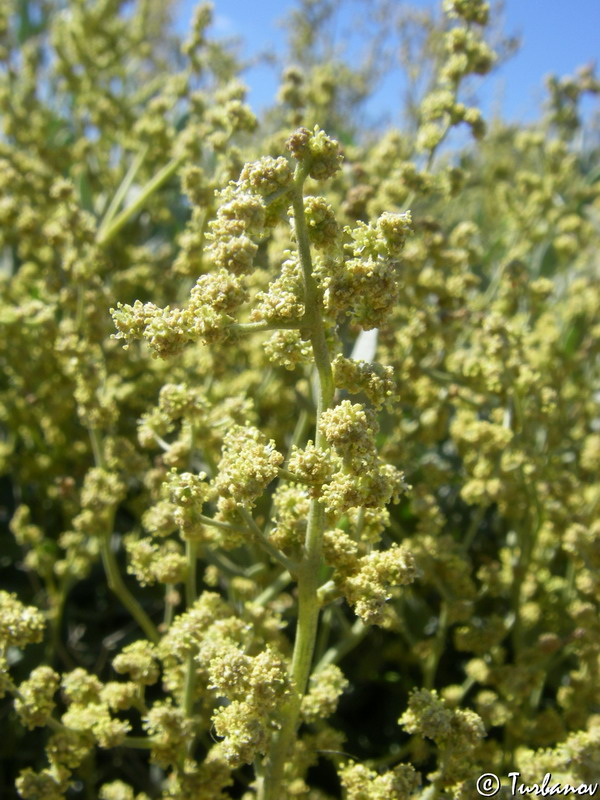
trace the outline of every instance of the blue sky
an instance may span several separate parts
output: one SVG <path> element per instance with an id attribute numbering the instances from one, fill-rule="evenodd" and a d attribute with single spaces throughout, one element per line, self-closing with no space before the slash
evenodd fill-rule
<path id="1" fill-rule="evenodd" d="M 504 117 L 517 122 L 525 122 L 537 117 L 544 94 L 543 84 L 544 76 L 551 72 L 561 75 L 572 74 L 578 66 L 600 59 L 600 0 L 505 0 L 503 29 L 506 34 L 520 36 L 522 40 L 521 50 L 496 72 L 480 84 L 477 94 L 486 109 L 499 107 Z M 243 43 L 241 52 L 247 59 L 266 49 L 282 51 L 285 34 L 281 22 L 286 13 L 295 6 L 293 0 L 214 0 L 215 14 L 213 33 L 221 37 L 239 37 Z M 250 70 L 243 76 L 250 89 L 249 102 L 257 111 L 272 103 L 277 89 L 277 75 L 273 69 L 262 66 Z M 398 84 L 381 89 L 369 110 L 375 115 L 383 113 L 399 100 Z M 184 30 L 195 3 L 191 0 L 179 0 L 177 27 Z M 442 0 L 412 0 L 408 5 L 424 8 L 439 8 Z M 589 111 L 597 104 L 591 99 L 588 103 Z M 350 2 L 350 8 L 358 8 Z"/>

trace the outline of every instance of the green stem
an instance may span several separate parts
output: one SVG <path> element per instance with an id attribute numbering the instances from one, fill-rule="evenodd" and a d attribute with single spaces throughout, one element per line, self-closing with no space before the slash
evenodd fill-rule
<path id="1" fill-rule="evenodd" d="M 246 576 L 246 570 L 232 561 L 221 553 L 219 553 L 211 548 L 205 547 L 203 551 L 203 559 L 216 567 L 225 575 L 231 577 L 242 576 Z"/>
<path id="2" fill-rule="evenodd" d="M 104 467 L 104 460 L 103 447 L 100 434 L 96 428 L 90 428 L 89 433 L 95 464 L 98 467 Z"/>
<path id="3" fill-rule="evenodd" d="M 196 671 L 195 653 L 187 654 L 185 666 L 185 676 L 182 707 L 185 715 L 188 718 L 192 717 L 195 697 Z M 193 743 L 193 739 L 189 739 L 190 750 Z"/>
<path id="4" fill-rule="evenodd" d="M 206 525 L 212 526 L 222 530 L 240 533 L 246 532 L 246 528 L 241 526 L 217 520 L 202 514 L 197 514 L 195 518 L 196 519 Z"/>
<path id="5" fill-rule="evenodd" d="M 447 634 L 449 621 L 448 610 L 448 603 L 444 600 L 441 605 L 438 627 L 431 652 L 425 663 L 424 670 L 424 687 L 428 689 L 432 689 L 434 685 L 440 659 L 443 652 Z"/>
<path id="6" fill-rule="evenodd" d="M 354 537 L 356 540 L 360 540 L 364 527 L 366 515 L 366 510 L 363 506 L 359 510 Z"/>
<path id="7" fill-rule="evenodd" d="M 320 293 L 314 277 L 308 232 L 304 213 L 303 186 L 308 168 L 298 165 L 294 179 L 295 185 L 292 197 L 292 203 L 294 214 L 294 221 L 298 250 L 304 278 L 305 292 L 305 310 L 302 327 L 310 332 L 310 339 L 319 380 L 319 388 L 317 400 L 317 426 L 315 443 L 317 448 L 324 449 L 325 443 L 318 424 L 322 412 L 333 403 L 334 387 L 332 369 L 326 340 Z"/>
<path id="8" fill-rule="evenodd" d="M 295 563 L 275 547 L 268 539 L 263 532 L 258 526 L 248 511 L 239 507 L 239 511 L 240 515 L 246 523 L 246 526 L 236 525 L 216 520 L 201 514 L 196 515 L 197 520 L 207 525 L 223 530 L 252 535 L 256 541 L 271 557 L 282 565 L 287 570 L 293 572 L 296 567 Z"/>
<path id="9" fill-rule="evenodd" d="M 186 553 L 187 565 L 186 588 L 186 602 L 188 609 L 194 604 L 197 596 L 197 572 L 198 550 L 198 543 L 195 541 L 186 540 Z"/>
<path id="10" fill-rule="evenodd" d="M 174 618 L 175 606 L 172 597 L 175 590 L 175 584 L 167 584 L 165 590 L 165 606 L 163 620 L 161 629 L 167 631 L 170 627 Z"/>
<path id="11" fill-rule="evenodd" d="M 111 224 L 105 227 L 101 226 L 97 235 L 97 243 L 100 245 L 107 245 L 114 237 L 144 206 L 153 193 L 159 189 L 167 180 L 175 174 L 185 159 L 183 155 L 173 159 L 158 172 L 143 188 L 134 201 L 121 212 Z"/>
<path id="12" fill-rule="evenodd" d="M 292 581 L 292 577 L 289 572 L 284 571 L 267 587 L 256 597 L 255 602 L 258 605 L 265 605 L 269 602 L 277 597 L 289 584 Z"/>
<path id="13" fill-rule="evenodd" d="M 186 544 L 186 550 L 187 570 L 185 590 L 186 596 L 186 606 L 189 611 L 197 600 L 197 569 L 200 546 L 198 541 L 187 539 Z M 194 652 L 187 654 L 185 669 L 185 675 L 182 707 L 186 717 L 190 719 L 193 715 L 196 697 L 197 669 Z M 190 432 L 190 467 L 196 439 L 196 429 L 192 424 Z M 197 735 L 192 735 L 187 742 L 187 753 L 191 757 Z"/>
<path id="14" fill-rule="evenodd" d="M 310 504 L 303 556 L 296 572 L 298 585 L 298 618 L 291 669 L 292 689 L 290 698 L 282 710 L 279 731 L 273 739 L 266 765 L 264 778 L 259 781 L 259 800 L 279 800 L 285 765 L 298 727 L 301 702 L 307 686 L 311 670 L 316 640 L 320 607 L 318 593 L 323 531 L 325 527 L 325 510 L 316 498 Z M 304 211 L 303 188 L 309 165 L 297 165 L 292 196 L 295 230 L 299 256 L 304 276 L 305 304 L 303 328 L 309 334 L 318 376 L 318 384 L 315 445 L 323 451 L 327 446 L 319 425 L 321 414 L 333 403 L 334 385 L 322 314 L 320 293 L 313 274 L 309 240 Z"/>
<path id="15" fill-rule="evenodd" d="M 160 641 L 160 636 L 154 624 L 138 602 L 125 585 L 119 570 L 118 565 L 110 545 L 111 533 L 107 532 L 101 539 L 101 556 L 109 587 L 127 609 L 145 633 L 149 640 L 156 644 Z"/>
<path id="16" fill-rule="evenodd" d="M 273 545 L 257 524 L 248 510 L 238 506 L 239 513 L 248 526 L 248 530 L 253 534 L 256 541 L 273 559 L 277 561 L 289 572 L 294 573 L 297 568 L 296 564 Z"/>
<path id="17" fill-rule="evenodd" d="M 158 631 L 154 624 L 133 595 L 128 590 L 123 580 L 115 557 L 110 544 L 112 532 L 112 518 L 104 533 L 100 538 L 100 549 L 102 561 L 109 587 L 140 626 L 150 640 L 156 644 L 160 639 Z M 89 429 L 90 437 L 96 465 L 101 468 L 105 466 L 102 444 L 99 433 L 96 429 Z"/>
<path id="18" fill-rule="evenodd" d="M 197 575 L 198 543 L 194 541 L 186 540 L 186 554 L 188 567 L 186 581 L 186 603 L 188 611 L 193 605 L 197 596 Z M 192 717 L 195 696 L 196 672 L 195 654 L 193 652 L 187 656 L 185 668 L 185 676 L 183 698 L 182 706 L 186 717 Z M 189 746 L 188 752 L 191 752 L 193 744 L 193 737 L 188 744 Z"/>
<path id="19" fill-rule="evenodd" d="M 341 591 L 332 578 L 318 588 L 318 598 L 322 608 L 341 596 Z"/>
<path id="20" fill-rule="evenodd" d="M 241 334 L 249 334 L 259 332 L 282 330 L 296 330 L 301 328 L 304 323 L 303 319 L 297 319 L 295 320 L 289 320 L 273 321 L 263 320 L 254 322 L 238 323 L 232 323 L 227 326 L 227 330 Z"/>
<path id="21" fill-rule="evenodd" d="M 119 746 L 124 747 L 128 747 L 138 749 L 151 749 L 153 745 L 152 739 L 145 737 L 126 736 Z"/>
<path id="22" fill-rule="evenodd" d="M 463 553 L 468 553 L 475 537 L 484 518 L 488 507 L 485 505 L 480 505 L 473 514 L 468 528 L 462 543 L 461 546 Z"/>
<path id="23" fill-rule="evenodd" d="M 363 623 L 361 619 L 357 619 L 353 625 L 349 634 L 343 637 L 338 643 L 327 650 L 316 666 L 314 671 L 317 672 L 326 666 L 337 662 L 361 642 L 369 630 L 369 626 Z"/>
<path id="24" fill-rule="evenodd" d="M 305 478 L 290 471 L 284 468 L 279 468 L 278 472 L 278 476 L 281 478 L 291 482 L 305 484 L 309 485 L 309 482 Z"/>
<path id="25" fill-rule="evenodd" d="M 285 464 L 287 465 L 294 446 L 299 447 L 305 436 L 309 422 L 309 415 L 306 409 L 302 408 L 298 417 L 286 455 Z M 275 496 L 272 496 L 271 503 L 267 519 L 272 521 L 275 516 Z M 283 473 L 290 472 L 284 468 L 280 470 L 280 476 L 292 480 L 288 477 Z"/>
<path id="26" fill-rule="evenodd" d="M 51 636 L 49 644 L 50 654 L 49 661 L 60 658 L 69 669 L 74 669 L 76 664 L 62 643 L 60 636 L 61 622 L 68 593 L 72 584 L 70 580 L 66 579 L 61 582 L 60 590 L 48 590 L 50 605 L 49 621 L 51 632 Z"/>
<path id="27" fill-rule="evenodd" d="M 288 462 L 293 446 L 299 447 L 304 439 L 305 433 L 308 427 L 309 419 L 309 415 L 306 409 L 303 408 L 300 413 L 291 439 L 285 463 Z"/>
<path id="28" fill-rule="evenodd" d="M 146 145 L 138 154 L 132 162 L 126 174 L 114 195 L 112 200 L 105 213 L 99 227 L 98 232 L 99 238 L 103 233 L 107 229 L 114 218 L 120 206 L 131 186 L 147 154 L 149 148 Z"/>

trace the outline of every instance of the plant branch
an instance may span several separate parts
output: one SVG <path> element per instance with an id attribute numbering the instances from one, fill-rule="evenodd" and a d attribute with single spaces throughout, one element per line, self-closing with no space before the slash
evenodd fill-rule
<path id="1" fill-rule="evenodd" d="M 108 225 L 104 227 L 101 225 L 97 234 L 97 243 L 100 245 L 107 245 L 116 235 L 144 206 L 150 197 L 170 178 L 174 175 L 185 160 L 183 155 L 173 159 L 166 165 L 143 187 L 138 195 L 132 203 L 128 206 Z"/>
<path id="2" fill-rule="evenodd" d="M 298 584 L 298 618 L 291 670 L 293 686 L 291 697 L 282 709 L 279 732 L 274 736 L 265 767 L 265 773 L 259 781 L 259 800 L 279 800 L 285 766 L 299 722 L 300 705 L 310 676 L 316 640 L 320 607 L 318 592 L 323 532 L 325 527 L 325 510 L 316 498 L 310 504 L 303 556 L 296 572 Z M 309 166 L 299 164 L 295 171 L 292 199 L 297 246 L 304 277 L 305 309 L 303 328 L 309 334 L 318 377 L 315 445 L 320 450 L 327 446 L 319 425 L 321 414 L 333 403 L 334 385 L 330 359 L 326 341 L 320 294 L 313 273 L 309 239 L 304 210 L 303 188 Z"/>
<path id="3" fill-rule="evenodd" d="M 114 554 L 111 547 L 112 523 L 112 518 L 104 533 L 100 538 L 100 549 L 102 561 L 109 587 L 127 609 L 149 639 L 156 644 L 161 639 L 156 627 L 137 600 L 128 590 L 123 580 Z M 99 467 L 105 467 L 103 449 L 97 429 L 90 429 L 89 431 L 96 464 Z"/>

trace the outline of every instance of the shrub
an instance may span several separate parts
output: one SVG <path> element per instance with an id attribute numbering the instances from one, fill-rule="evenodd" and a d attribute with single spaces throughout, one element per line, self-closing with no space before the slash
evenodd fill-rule
<path id="1" fill-rule="evenodd" d="M 357 115 L 375 77 L 371 68 L 319 58 L 319 35 L 326 38 L 329 4 L 304 0 L 296 29 L 277 104 L 260 122 L 246 103 L 235 54 L 208 36 L 210 8 L 199 6 L 188 38 L 181 44 L 168 34 L 167 5 L 157 0 L 5 3 L 0 27 L 1 185 L 0 475 L 7 514 L 0 598 L 1 685 L 12 733 L 3 739 L 3 797 L 15 789 L 26 800 L 63 798 L 220 800 L 471 798 L 480 774 L 519 771 L 522 781 L 590 782 L 599 772 L 600 433 L 597 400 L 599 323 L 597 148 L 582 149 L 578 99 L 600 87 L 591 69 L 549 83 L 548 111 L 540 122 L 519 128 L 495 121 L 487 132 L 481 111 L 461 100 L 473 76 L 489 73 L 497 57 L 486 40 L 490 8 L 481 0 L 445 0 L 445 18 L 423 21 L 426 89 L 403 127 L 372 138 Z M 455 152 L 447 139 L 464 122 L 474 141 Z"/>

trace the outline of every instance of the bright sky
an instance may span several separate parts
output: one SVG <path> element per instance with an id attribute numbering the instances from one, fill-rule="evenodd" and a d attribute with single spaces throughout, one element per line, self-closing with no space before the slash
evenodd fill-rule
<path id="1" fill-rule="evenodd" d="M 521 50 L 495 73 L 482 82 L 478 95 L 488 109 L 499 104 L 505 118 L 519 122 L 536 118 L 544 94 L 543 77 L 551 72 L 560 75 L 573 74 L 577 67 L 600 59 L 600 0 L 505 0 L 504 17 L 504 32 L 509 35 L 519 35 L 522 41 Z M 239 37 L 243 42 L 242 55 L 249 58 L 266 49 L 282 51 L 285 34 L 280 21 L 295 4 L 292 0 L 213 0 L 215 9 L 214 34 L 220 37 Z M 277 76 L 273 69 L 262 66 L 250 70 L 243 76 L 250 89 L 249 101 L 256 111 L 272 103 L 277 90 Z M 377 115 L 397 103 L 399 95 L 397 85 L 394 91 L 387 87 L 378 94 L 371 110 Z M 177 27 L 183 31 L 195 4 L 194 0 L 179 0 L 180 10 Z M 413 0 L 406 4 L 423 8 L 439 8 L 442 0 Z M 588 108 L 597 107 L 597 101 L 590 100 Z"/>

